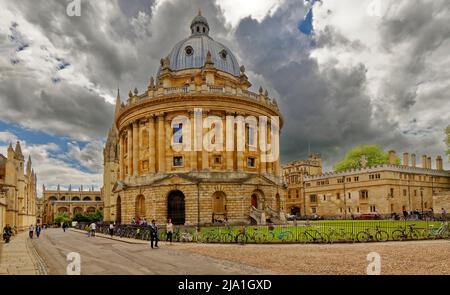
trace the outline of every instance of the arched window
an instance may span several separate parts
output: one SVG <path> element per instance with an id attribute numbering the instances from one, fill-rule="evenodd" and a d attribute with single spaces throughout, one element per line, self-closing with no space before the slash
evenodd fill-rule
<path id="1" fill-rule="evenodd" d="M 85 196 L 83 199 L 83 201 L 91 201 L 91 198 L 89 196 Z"/>
<path id="2" fill-rule="evenodd" d="M 80 201 L 80 198 L 78 197 L 74 197 L 73 196 L 72 201 Z"/>
<path id="3" fill-rule="evenodd" d="M 200 32 L 200 28 L 201 27 L 197 26 L 197 32 Z"/>
<path id="4" fill-rule="evenodd" d="M 95 201 L 101 201 L 101 197 L 100 196 L 96 196 L 95 199 Z"/>

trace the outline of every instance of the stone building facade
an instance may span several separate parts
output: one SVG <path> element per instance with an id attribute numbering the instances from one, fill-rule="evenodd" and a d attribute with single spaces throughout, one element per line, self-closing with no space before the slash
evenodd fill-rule
<path id="1" fill-rule="evenodd" d="M 31 158 L 29 158 L 25 165 L 25 159 L 18 141 L 14 149 L 10 144 L 7 151 L 7 156 L 0 154 L 0 225 L 9 225 L 19 231 L 23 230 L 32 224 L 36 224 L 36 210 L 37 194 L 36 189 L 37 177 L 32 166 Z"/>
<path id="2" fill-rule="evenodd" d="M 168 56 L 162 59 L 156 78 L 151 78 L 147 89 L 140 95 L 137 89 L 129 93 L 126 105 L 117 97 L 115 117 L 104 150 L 104 178 L 105 220 L 127 223 L 133 218 L 155 219 L 163 223 L 170 217 L 175 224 L 206 224 L 225 219 L 230 223 L 263 223 L 268 219 L 281 219 L 285 198 L 281 178 L 278 131 L 282 128 L 283 121 L 276 102 L 261 87 L 258 94 L 248 91 L 251 85 L 245 73 L 245 68 L 239 65 L 233 53 L 226 47 L 209 36 L 209 23 L 200 13 L 191 23 L 191 36 L 176 44 Z M 253 117 L 261 127 L 261 116 L 267 119 L 268 129 L 257 128 Z M 277 155 L 271 159 L 270 153 Z"/>
<path id="3" fill-rule="evenodd" d="M 41 208 L 42 215 L 41 219 L 43 224 L 53 224 L 54 222 L 55 215 L 59 213 L 66 213 L 69 218 L 73 218 L 77 212 L 83 214 L 90 213 L 94 213 L 98 210 L 103 210 L 104 206 L 103 197 L 101 191 L 91 188 L 87 191 L 83 190 L 83 186 L 77 190 L 72 190 L 70 186 L 68 190 L 61 190 L 59 184 L 56 190 L 50 190 L 43 187 L 42 210 Z"/>
<path id="4" fill-rule="evenodd" d="M 297 215 L 301 215 L 306 212 L 305 205 L 305 188 L 304 184 L 306 176 L 317 175 L 322 174 L 322 161 L 320 155 L 316 154 L 311 154 L 307 160 L 297 160 L 282 167 L 283 178 L 287 186 L 286 209 L 286 213 Z"/>
<path id="5" fill-rule="evenodd" d="M 442 158 L 437 156 L 436 167 L 432 169 L 431 158 L 423 155 L 421 168 L 416 165 L 416 156 L 413 154 L 409 163 L 409 154 L 405 153 L 403 157 L 403 165 L 397 165 L 395 152 L 391 151 L 389 164 L 346 171 L 304 176 L 304 194 L 300 199 L 301 207 L 305 208 L 306 215 L 334 216 L 346 218 L 363 213 L 376 212 L 383 214 L 400 213 L 404 210 L 409 211 L 415 210 L 424 211 L 434 207 L 435 212 L 439 212 L 442 207 L 448 206 L 446 199 L 440 196 L 445 196 L 445 192 L 450 191 L 450 172 L 443 169 Z"/>

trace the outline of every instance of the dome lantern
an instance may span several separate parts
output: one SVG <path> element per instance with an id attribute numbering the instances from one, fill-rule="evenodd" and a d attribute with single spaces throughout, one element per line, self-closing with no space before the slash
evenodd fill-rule
<path id="1" fill-rule="evenodd" d="M 198 15 L 192 20 L 190 28 L 191 28 L 192 35 L 208 35 L 209 33 L 209 25 L 205 17 L 203 17 L 200 10 L 199 11 Z"/>

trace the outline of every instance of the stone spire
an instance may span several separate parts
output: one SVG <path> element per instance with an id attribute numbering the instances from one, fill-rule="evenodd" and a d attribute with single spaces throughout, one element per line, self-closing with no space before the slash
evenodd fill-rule
<path id="1" fill-rule="evenodd" d="M 30 175 L 31 173 L 31 167 L 32 163 L 31 161 L 31 157 L 29 154 L 29 157 L 27 161 L 26 167 L 27 175 Z"/>
<path id="2" fill-rule="evenodd" d="M 24 160 L 24 158 L 21 148 L 20 142 L 18 140 L 16 143 L 15 151 L 15 155 L 16 159 L 23 160 Z"/>
<path id="3" fill-rule="evenodd" d="M 117 92 L 117 93 L 115 105 L 115 116 L 117 116 L 121 108 L 121 103 L 120 90 L 118 87 Z"/>
<path id="4" fill-rule="evenodd" d="M 10 142 L 7 152 L 7 156 L 9 160 L 11 160 L 15 157 L 15 153 L 11 143 Z"/>

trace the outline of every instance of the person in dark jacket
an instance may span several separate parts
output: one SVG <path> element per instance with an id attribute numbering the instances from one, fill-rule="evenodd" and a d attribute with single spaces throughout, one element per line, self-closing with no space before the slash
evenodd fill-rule
<path id="1" fill-rule="evenodd" d="M 152 250 L 155 246 L 155 248 L 159 248 L 158 245 L 158 236 L 159 236 L 158 232 L 158 228 L 155 220 L 152 220 L 150 227 L 151 239 L 151 246 Z"/>

